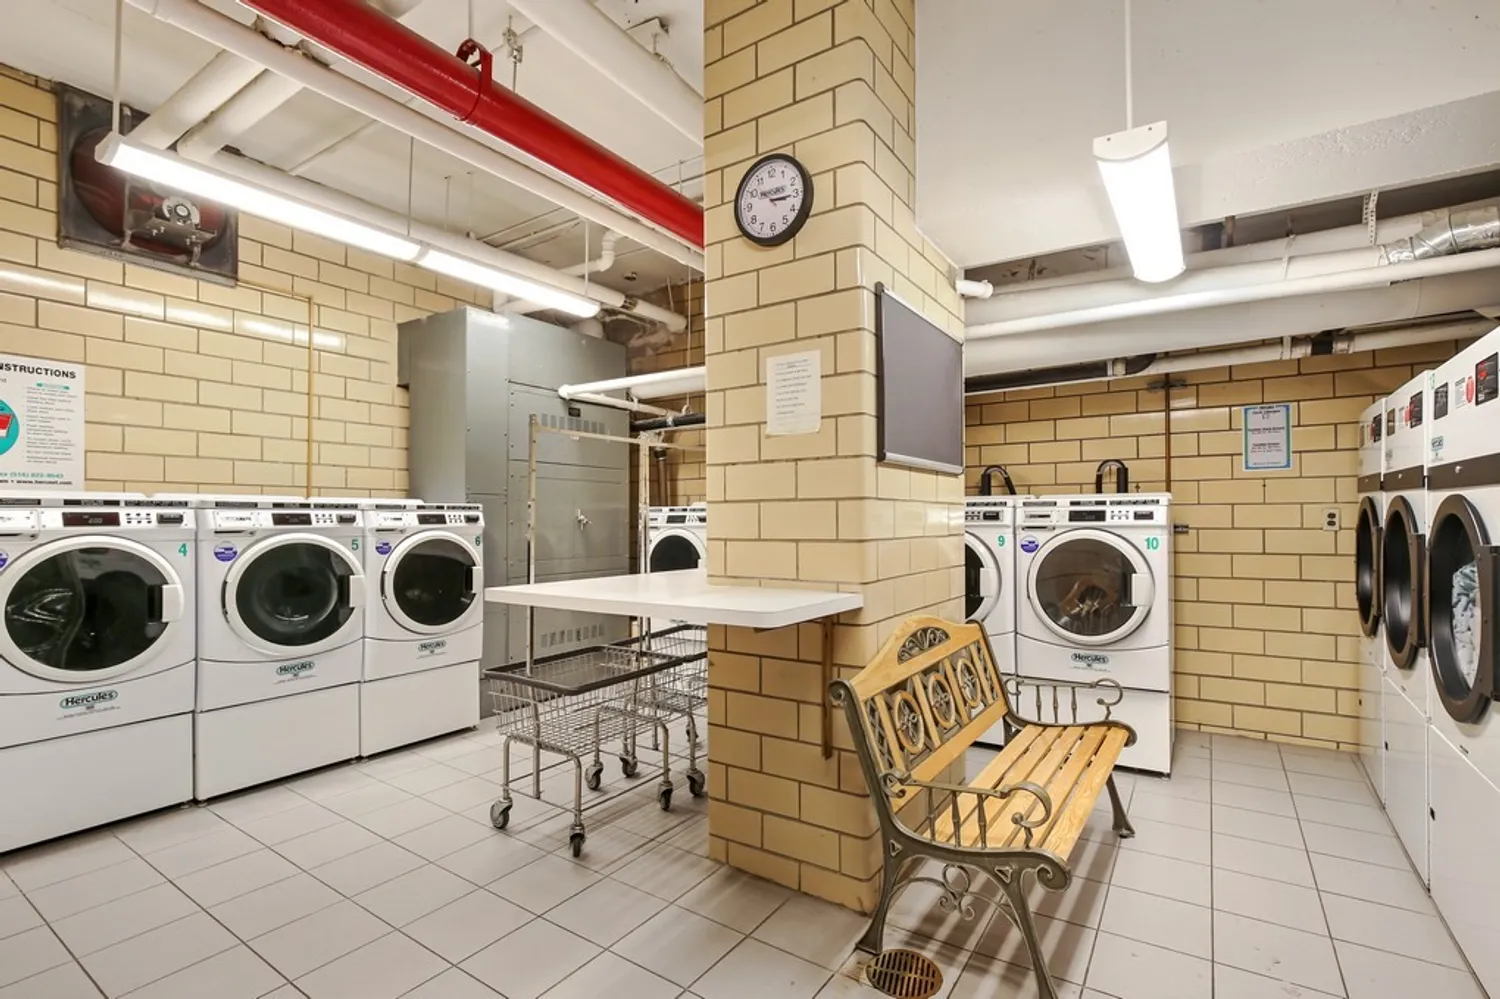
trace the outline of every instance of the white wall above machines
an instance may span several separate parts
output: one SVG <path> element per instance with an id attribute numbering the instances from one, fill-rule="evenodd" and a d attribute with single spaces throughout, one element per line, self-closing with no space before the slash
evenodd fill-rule
<path id="1" fill-rule="evenodd" d="M 1133 0 L 1135 122 L 1168 121 L 1181 220 L 1187 226 L 1484 169 L 1500 164 L 1500 4 L 1487 0 L 1414 4 L 1400 0 L 1193 0 Z M 964 267 L 1015 259 L 1119 238 L 1091 153 L 1092 138 L 1125 128 L 1124 0 L 1101 0 L 1087 5 L 947 0 L 918 4 L 918 221 L 924 233 Z"/>

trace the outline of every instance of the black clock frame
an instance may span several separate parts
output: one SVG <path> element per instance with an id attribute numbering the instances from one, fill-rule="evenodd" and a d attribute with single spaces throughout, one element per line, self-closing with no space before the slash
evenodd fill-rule
<path id="1" fill-rule="evenodd" d="M 738 186 L 733 205 L 734 218 L 738 229 L 745 238 L 762 247 L 778 246 L 794 238 L 804 225 L 811 213 L 814 197 L 814 189 L 811 175 L 796 157 L 783 153 L 772 153 L 759 158 L 745 172 Z M 750 179 L 760 167 L 771 161 L 784 161 L 796 169 L 801 179 L 806 195 L 801 206 L 785 230 L 768 237 L 758 237 L 747 230 L 740 209 L 746 187 Z"/>

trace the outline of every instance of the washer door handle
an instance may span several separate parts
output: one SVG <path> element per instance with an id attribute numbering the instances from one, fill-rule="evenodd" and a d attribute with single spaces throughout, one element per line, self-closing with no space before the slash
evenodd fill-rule
<path id="1" fill-rule="evenodd" d="M 171 623 L 181 619 L 185 609 L 185 594 L 181 584 L 171 583 L 160 586 L 160 612 L 158 620 L 162 623 Z"/>
<path id="2" fill-rule="evenodd" d="M 346 588 L 346 603 L 352 609 L 358 609 L 364 605 L 365 599 L 365 580 L 363 575 L 350 574 L 344 577 L 344 584 Z"/>
<path id="3" fill-rule="evenodd" d="M 469 589 L 471 595 L 478 595 L 483 589 L 484 583 L 482 566 L 478 565 L 470 566 L 469 573 Z"/>
<path id="4" fill-rule="evenodd" d="M 981 597 L 986 598 L 993 596 L 998 593 L 1000 580 L 998 571 L 990 567 L 982 567 L 979 572 L 979 585 Z"/>
<path id="5" fill-rule="evenodd" d="M 1154 599 L 1154 581 L 1149 573 L 1135 573 L 1130 576 L 1130 593 L 1128 606 L 1141 607 L 1150 607 Z"/>

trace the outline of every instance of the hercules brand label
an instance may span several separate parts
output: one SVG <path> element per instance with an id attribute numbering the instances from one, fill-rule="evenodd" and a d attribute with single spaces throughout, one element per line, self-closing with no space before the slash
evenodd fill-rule
<path id="1" fill-rule="evenodd" d="M 73 710 L 81 708 L 92 709 L 99 705 L 114 701 L 118 698 L 118 693 L 115 689 L 94 691 L 88 693 L 72 695 L 62 698 L 58 705 L 64 710 Z"/>
<path id="2" fill-rule="evenodd" d="M 1094 653 L 1074 652 L 1069 656 L 1073 663 L 1085 669 L 1108 672 L 1107 667 L 1110 662 L 1110 657 L 1104 654 Z"/>
<path id="3" fill-rule="evenodd" d="M 315 669 L 317 663 L 313 660 L 304 660 L 282 665 L 277 668 L 277 675 L 282 679 L 277 682 L 287 680 L 297 680 L 310 673 Z"/>
<path id="4" fill-rule="evenodd" d="M 439 654 L 447 647 L 448 641 L 440 639 L 419 643 L 417 647 L 417 651 L 420 656 L 429 656 Z"/>

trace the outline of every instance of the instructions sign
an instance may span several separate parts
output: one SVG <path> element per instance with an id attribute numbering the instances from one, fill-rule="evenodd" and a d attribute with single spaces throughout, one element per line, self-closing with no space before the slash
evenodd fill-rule
<path id="1" fill-rule="evenodd" d="M 84 489 L 84 371 L 83 366 L 35 358 L 0 354 L 0 488 Z"/>
<path id="2" fill-rule="evenodd" d="M 1243 440 L 1243 468 L 1246 472 L 1289 470 L 1292 466 L 1291 407 L 1289 403 L 1244 406 L 1242 410 Z"/>
<path id="3" fill-rule="evenodd" d="M 766 435 L 773 436 L 816 434 L 821 427 L 821 351 L 813 351 L 766 358 Z"/>

